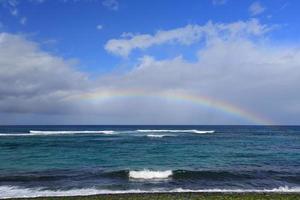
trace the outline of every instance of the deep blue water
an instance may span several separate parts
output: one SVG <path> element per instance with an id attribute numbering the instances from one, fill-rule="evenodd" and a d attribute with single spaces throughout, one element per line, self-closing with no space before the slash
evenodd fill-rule
<path id="1" fill-rule="evenodd" d="M 0 197 L 52 195 L 89 194 L 113 192 L 168 191 L 263 191 L 299 191 L 300 185 L 300 126 L 294 126 L 143 126 L 0 126 Z M 200 131 L 215 131 L 206 133 Z"/>

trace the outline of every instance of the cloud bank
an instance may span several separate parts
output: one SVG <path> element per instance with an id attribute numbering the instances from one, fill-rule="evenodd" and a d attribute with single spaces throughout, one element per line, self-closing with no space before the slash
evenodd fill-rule
<path id="1" fill-rule="evenodd" d="M 221 111 L 213 105 L 210 108 L 181 99 L 169 99 L 159 98 L 154 94 L 169 93 L 175 94 L 184 93 L 209 97 L 223 102 L 229 102 L 234 105 L 254 112 L 271 119 L 274 123 L 283 124 L 297 124 L 300 111 L 299 95 L 300 65 L 300 49 L 296 47 L 273 45 L 268 38 L 268 33 L 274 30 L 272 26 L 262 24 L 257 20 L 253 19 L 248 21 L 241 21 L 224 24 L 209 22 L 203 25 L 189 25 L 171 30 L 159 31 L 153 34 L 127 34 L 108 41 L 105 47 L 108 52 L 121 56 L 128 56 L 133 51 L 144 51 L 145 55 L 138 59 L 138 64 L 134 66 L 127 72 L 104 75 L 95 80 L 91 80 L 88 75 L 76 69 L 73 63 L 42 51 L 36 43 L 32 42 L 21 36 L 3 33 L 0 38 L 0 113 L 32 113 L 39 114 L 52 113 L 58 116 L 54 121 L 63 117 L 70 120 L 65 123 L 124 124 L 245 124 L 253 122 Z M 181 55 L 172 58 L 159 59 L 147 54 L 147 49 L 152 46 L 175 45 L 191 45 L 197 43 L 202 43 L 201 47 L 195 52 L 196 60 L 192 62 Z M 151 95 L 136 95 L 139 93 L 125 91 L 142 91 Z"/>
<path id="2" fill-rule="evenodd" d="M 88 83 L 88 78 L 85 74 L 74 69 L 74 65 L 71 61 L 67 61 L 63 59 L 42 51 L 37 43 L 29 41 L 22 36 L 5 33 L 1 33 L 0 36 L 0 110 L 7 112 L 56 112 L 60 109 L 56 108 L 57 107 L 61 98 L 75 91 L 81 90 L 87 87 Z"/>

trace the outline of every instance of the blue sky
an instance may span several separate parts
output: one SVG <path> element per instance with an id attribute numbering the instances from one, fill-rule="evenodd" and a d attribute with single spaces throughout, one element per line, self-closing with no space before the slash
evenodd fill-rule
<path id="1" fill-rule="evenodd" d="M 197 124 L 236 124 L 253 123 L 251 120 L 233 116 L 212 106 L 213 109 L 199 108 L 197 112 L 189 115 L 190 110 L 195 110 L 194 105 L 179 105 L 173 102 L 158 103 L 149 103 L 146 97 L 136 98 L 132 97 L 121 100 L 110 110 L 101 104 L 111 104 L 108 102 L 80 102 L 64 112 L 54 110 L 67 107 L 58 102 L 50 104 L 42 91 L 48 91 L 57 98 L 67 99 L 71 96 L 89 93 L 100 93 L 110 89 L 114 92 L 119 91 L 136 89 L 149 92 L 184 91 L 193 95 L 205 96 L 234 105 L 242 109 L 251 110 L 258 115 L 268 118 L 276 124 L 293 124 L 298 123 L 297 117 L 300 112 L 299 97 L 292 93 L 297 89 L 297 78 L 286 75 L 294 71 L 298 63 L 300 22 L 298 17 L 300 2 L 295 0 L 258 1 L 252 0 L 195 0 L 183 1 L 95 0 L 0 0 L 0 31 L 3 38 L 0 47 L 10 57 L 16 57 L 21 59 L 3 60 L 0 66 L 4 70 L 0 79 L 4 84 L 9 77 L 16 89 L 3 86 L 2 96 L 4 100 L 0 100 L 0 117 L 4 124 L 37 123 L 53 124 L 59 121 L 66 123 L 87 123 L 148 124 L 157 123 L 182 124 L 186 123 Z M 69 74 L 60 76 L 54 81 L 37 80 L 32 77 L 22 79 L 37 68 L 41 71 L 40 77 L 58 75 L 51 73 L 62 71 Z M 150 118 L 140 113 L 150 112 L 154 108 L 154 112 L 161 111 L 160 106 L 165 109 L 161 119 Z M 136 105 L 148 105 L 149 110 L 142 107 L 138 117 L 125 114 Z M 83 118 L 74 117 L 74 109 L 79 107 L 86 111 L 99 109 L 99 113 L 83 112 Z M 22 56 L 33 62 L 27 68 L 21 64 Z M 167 118 L 175 112 L 187 112 L 174 120 Z M 280 106 L 280 114 L 274 117 L 275 112 L 271 106 Z M 272 95 L 277 98 L 276 103 L 265 102 Z M 4 73 L 11 68 L 16 69 L 13 75 Z M 291 59 L 286 61 L 275 60 L 276 56 Z M 286 77 L 284 84 L 280 83 L 280 73 Z M 10 45 L 12 50 L 7 52 L 4 47 L 6 43 Z M 220 80 L 227 76 L 226 88 Z M 250 90 L 248 98 L 240 92 Z M 246 81 L 240 87 L 236 87 L 242 79 Z M 127 121 L 122 121 L 119 116 L 126 116 Z M 27 106 L 22 107 L 20 102 L 28 102 Z M 239 68 L 247 61 L 242 72 Z M 27 99 L 22 99 L 27 95 L 34 95 Z M 240 51 L 245 57 L 238 58 Z M 76 81 L 84 86 L 73 85 Z M 199 81 L 204 74 L 206 80 Z M 57 97 L 58 92 L 64 97 Z M 210 115 L 209 121 L 204 117 Z M 236 45 L 236 41 L 240 41 L 240 45 Z M 211 30 L 217 35 L 212 36 Z M 199 73 L 199 77 L 192 76 Z M 175 76 L 169 79 L 170 74 Z M 112 102 L 116 101 L 112 96 Z M 264 61 L 268 58 L 270 62 Z M 169 69 L 170 65 L 175 66 Z"/>
<path id="2" fill-rule="evenodd" d="M 210 20 L 217 22 L 228 23 L 240 20 L 247 20 L 254 17 L 260 19 L 261 23 L 272 24 L 279 24 L 285 27 L 284 29 L 276 31 L 273 36 L 275 40 L 281 40 L 287 42 L 292 42 L 300 39 L 297 33 L 300 29 L 297 16 L 300 2 L 296 1 L 279 0 L 273 1 L 258 1 L 265 10 L 261 13 L 253 16 L 249 10 L 250 5 L 256 1 L 250 0 L 236 1 L 232 0 L 222 1 L 202 0 L 176 1 L 168 0 L 160 1 L 156 0 L 152 1 L 141 1 L 137 0 L 125 1 L 117 1 L 117 8 L 113 9 L 103 5 L 103 1 L 99 0 L 65 1 L 61 0 L 49 1 L 26 1 L 17 1 L 18 16 L 12 15 L 11 9 L 4 5 L 0 9 L 0 20 L 2 23 L 2 31 L 19 34 L 26 34 L 31 39 L 40 42 L 43 48 L 65 58 L 74 58 L 79 59 L 80 65 L 83 69 L 93 73 L 98 73 L 110 71 L 117 66 L 128 62 L 106 52 L 104 46 L 107 41 L 112 38 L 118 38 L 123 32 L 140 33 L 154 33 L 158 30 L 167 30 L 191 24 L 203 24 Z M 162 58 L 175 56 L 179 54 L 183 54 L 189 59 L 193 59 L 194 55 L 191 46 L 182 50 L 183 46 L 167 46 L 164 50 L 155 48 L 148 49 L 149 54 Z M 141 52 L 135 52 L 136 55 L 130 57 L 130 59 L 141 56 Z M 21 24 L 20 20 L 26 17 L 26 24 Z M 100 24 L 101 30 L 96 29 Z M 3 4 L 8 1 L 2 0 Z"/>

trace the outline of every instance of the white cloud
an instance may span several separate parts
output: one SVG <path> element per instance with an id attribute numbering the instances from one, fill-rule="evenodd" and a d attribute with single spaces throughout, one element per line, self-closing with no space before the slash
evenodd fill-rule
<path id="1" fill-rule="evenodd" d="M 9 5 L 13 7 L 16 7 L 18 4 L 18 0 L 2 0 L 3 3 L 7 3 Z"/>
<path id="2" fill-rule="evenodd" d="M 29 0 L 36 3 L 43 3 L 47 0 Z"/>
<path id="3" fill-rule="evenodd" d="M 20 22 L 23 26 L 24 25 L 27 23 L 27 18 L 26 17 L 22 17 L 20 20 Z"/>
<path id="4" fill-rule="evenodd" d="M 11 14 L 14 16 L 18 16 L 18 9 L 15 8 L 11 10 Z"/>
<path id="5" fill-rule="evenodd" d="M 0 4 L 5 8 L 7 8 L 12 16 L 16 17 L 16 18 L 20 23 L 21 25 L 25 25 L 27 21 L 27 18 L 24 16 L 20 15 L 18 6 L 20 1 L 16 0 L 2 0 L 2 1 L 0 0 Z M 40 0 L 30 0 L 30 2 L 37 2 L 41 3 L 44 1 Z"/>
<path id="6" fill-rule="evenodd" d="M 96 26 L 97 31 L 98 30 L 102 30 L 103 29 L 103 25 L 100 25 L 100 24 Z"/>
<path id="7" fill-rule="evenodd" d="M 140 59 L 140 63 L 129 72 L 122 75 L 105 76 L 100 82 L 99 93 L 114 93 L 131 90 L 136 91 L 144 91 L 148 94 L 170 92 L 175 95 L 182 92 L 192 94 L 208 96 L 221 101 L 226 101 L 273 119 L 274 122 L 283 123 L 296 123 L 298 119 L 295 114 L 300 106 L 297 102 L 299 95 L 294 92 L 300 90 L 298 82 L 300 78 L 300 50 L 289 46 L 281 47 L 266 43 L 265 33 L 273 28 L 262 24 L 255 20 L 226 24 L 210 24 L 208 29 L 206 25 L 196 27 L 202 30 L 200 38 L 204 39 L 204 45 L 197 53 L 199 59 L 195 62 L 191 62 L 180 56 L 170 59 L 159 60 L 150 56 L 145 56 Z M 149 122 L 149 115 L 164 124 L 175 122 L 200 124 L 213 123 L 237 123 L 236 119 L 224 115 L 219 112 L 208 111 L 202 107 L 195 107 L 191 104 L 186 105 L 182 102 L 177 104 L 173 101 L 162 102 L 158 100 L 132 97 L 114 101 L 111 107 L 109 101 L 98 102 L 97 106 L 105 105 L 105 113 L 110 116 L 119 113 L 123 116 L 126 111 L 136 109 L 141 112 L 131 114 L 127 114 L 123 121 L 133 122 L 138 114 L 140 121 Z M 162 43 L 169 42 L 169 39 L 159 41 L 158 33 L 154 35 L 147 35 L 145 44 L 144 49 L 156 43 L 151 40 Z M 198 35 L 195 39 L 185 40 L 191 42 L 198 40 Z M 172 40 L 180 41 L 175 35 Z M 185 30 L 186 27 L 173 30 Z M 161 112 L 167 116 L 160 116 Z M 135 34 L 129 41 L 136 37 Z"/>
<path id="8" fill-rule="evenodd" d="M 258 35 L 262 34 L 268 30 L 266 26 L 259 25 L 258 20 L 253 19 L 245 22 L 241 21 L 229 24 L 214 24 L 210 22 L 202 26 L 200 25 L 188 25 L 184 27 L 170 30 L 156 32 L 154 35 L 146 34 L 130 34 L 126 33 L 127 38 L 115 39 L 111 39 L 106 43 L 105 48 L 107 51 L 120 56 L 126 57 L 130 54 L 132 50 L 137 49 L 146 49 L 150 47 L 155 45 L 159 45 L 167 43 L 172 44 L 190 45 L 197 42 L 205 37 L 232 37 L 236 34 L 249 34 Z M 122 35 L 124 36 L 124 32 Z"/>
<path id="9" fill-rule="evenodd" d="M 55 106 L 60 107 L 62 98 L 66 95 L 86 86 L 87 82 L 86 76 L 81 72 L 75 70 L 70 62 L 42 51 L 37 43 L 29 41 L 22 36 L 5 33 L 0 33 L 0 110 L 8 112 L 60 112 Z"/>
<path id="10" fill-rule="evenodd" d="M 261 14 L 265 11 L 266 8 L 262 6 L 260 2 L 256 1 L 257 2 L 254 2 L 250 5 L 249 10 L 250 14 L 253 16 Z"/>
<path id="11" fill-rule="evenodd" d="M 17 17 L 19 14 L 18 6 L 19 2 L 18 0 L 0 0 L 0 5 L 7 9 L 11 15 Z"/>
<path id="12" fill-rule="evenodd" d="M 103 0 L 102 4 L 104 4 L 102 5 L 108 8 L 108 9 L 113 10 L 115 11 L 119 9 L 119 2 L 116 0 Z"/>
<path id="13" fill-rule="evenodd" d="M 212 0 L 213 5 L 223 5 L 227 3 L 227 0 Z"/>
<path id="14" fill-rule="evenodd" d="M 249 123 L 249 121 L 209 108 L 183 100 L 175 99 L 158 98 L 159 94 L 171 93 L 175 96 L 183 93 L 188 94 L 207 96 L 220 101 L 224 101 L 270 118 L 275 122 L 285 124 L 298 122 L 300 112 L 299 95 L 296 91 L 300 91 L 300 48 L 274 45 L 266 42 L 266 32 L 272 28 L 255 20 L 225 24 L 210 23 L 196 27 L 204 29 L 198 39 L 187 37 L 181 38 L 171 37 L 173 42 L 182 43 L 202 40 L 203 44 L 195 53 L 197 57 L 196 61 L 191 62 L 180 55 L 169 59 L 158 59 L 152 56 L 145 55 L 141 57 L 137 65 L 127 72 L 104 75 L 96 80 L 91 80 L 83 73 L 75 69 L 73 64 L 61 58 L 49 54 L 41 50 L 36 43 L 31 42 L 20 36 L 9 34 L 1 34 L 0 41 L 0 111 L 8 113 L 21 113 L 56 114 L 49 123 L 57 123 L 57 119 L 63 119 L 65 123 L 133 124 L 228 124 Z M 133 91 L 140 91 L 149 95 L 140 96 Z M 34 123 L 38 122 L 41 118 L 35 116 Z M 129 34 L 129 40 L 137 36 Z M 127 91 L 132 91 L 132 95 L 127 96 Z M 174 30 L 185 30 L 185 26 Z M 156 38 L 156 34 L 148 36 Z M 164 44 L 170 40 L 162 40 Z M 110 94 L 115 98 L 109 98 Z"/>

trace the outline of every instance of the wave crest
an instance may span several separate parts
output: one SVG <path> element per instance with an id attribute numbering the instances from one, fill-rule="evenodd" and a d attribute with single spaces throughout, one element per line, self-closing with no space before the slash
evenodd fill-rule
<path id="1" fill-rule="evenodd" d="M 58 134 L 78 134 L 82 133 L 89 134 L 97 133 L 104 134 L 112 134 L 115 132 L 111 130 L 97 131 L 40 131 L 30 130 L 29 133 L 33 135 L 42 135 L 40 134 L 48 135 L 46 134 L 50 135 L 55 134 L 53 135 Z"/>
<path id="2" fill-rule="evenodd" d="M 161 171 L 142 170 L 140 171 L 129 171 L 129 178 L 136 179 L 166 179 L 173 175 L 173 172 L 171 170 Z"/>
<path id="3" fill-rule="evenodd" d="M 0 133 L 0 136 L 28 136 L 31 134 L 25 133 Z"/>
<path id="4" fill-rule="evenodd" d="M 162 132 L 177 133 L 195 133 L 202 134 L 209 133 L 213 133 L 216 131 L 212 130 L 198 130 L 194 129 L 188 130 L 181 130 L 165 129 L 139 129 L 135 131 L 139 132 L 148 133 L 158 132 Z"/>
<path id="5" fill-rule="evenodd" d="M 30 130 L 29 133 L 0 133 L 0 136 L 34 136 L 51 135 L 65 135 L 82 134 L 103 134 L 107 135 L 116 134 L 116 132 L 111 130 L 95 131 L 60 131 L 42 131 Z"/>
<path id="6" fill-rule="evenodd" d="M 170 135 L 156 134 L 148 134 L 147 137 L 156 138 L 160 138 L 169 136 Z"/>
<path id="7" fill-rule="evenodd" d="M 110 135 L 111 134 L 115 134 L 115 132 L 113 131 L 34 131 L 30 130 L 29 135 L 66 135 L 71 134 L 69 135 L 78 134 L 106 134 Z"/>

